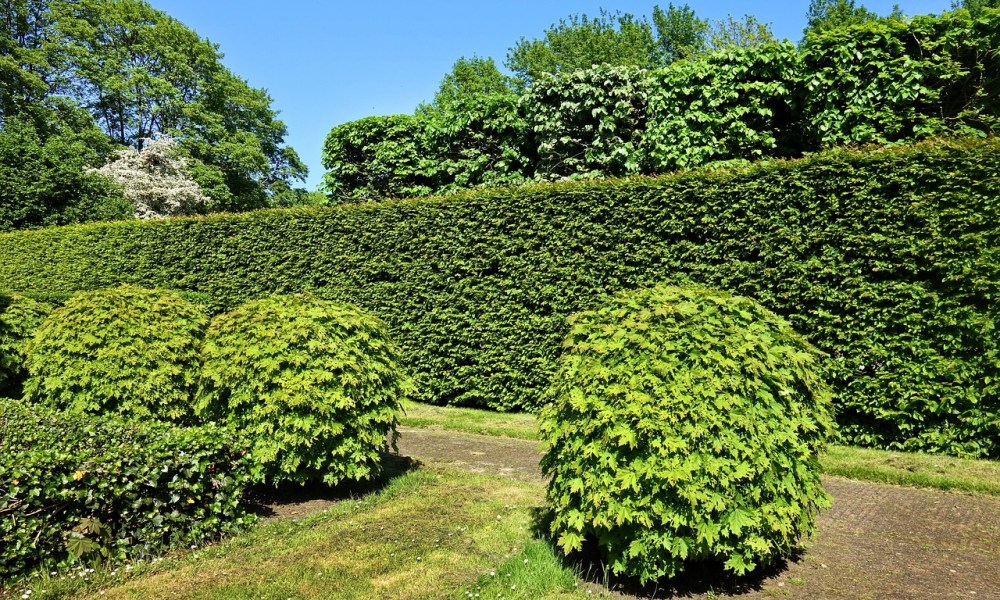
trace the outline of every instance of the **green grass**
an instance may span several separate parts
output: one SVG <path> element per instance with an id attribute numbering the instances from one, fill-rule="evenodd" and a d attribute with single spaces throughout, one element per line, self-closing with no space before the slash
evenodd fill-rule
<path id="1" fill-rule="evenodd" d="M 449 407 L 441 407 L 405 401 L 403 404 L 404 414 L 399 423 L 407 427 L 437 429 L 496 436 L 532 440 L 537 440 L 537 431 L 535 415 L 527 413 L 499 413 L 485 410 Z"/>
<path id="2" fill-rule="evenodd" d="M 1000 495 L 1000 461 L 969 459 L 919 453 L 907 453 L 834 445 L 821 458 L 821 466 L 825 473 L 854 479 L 893 484 L 996 495 Z M 430 406 L 407 402 L 404 407 L 407 414 L 400 422 L 406 426 L 439 429 L 533 440 L 537 438 L 537 428 L 534 415 L 523 413 L 498 413 L 486 410 Z"/>
<path id="3" fill-rule="evenodd" d="M 345 500 L 301 520 L 275 519 L 220 544 L 176 554 L 131 569 L 99 570 L 74 577 L 48 577 L 32 580 L 32 600 L 74 597 L 101 599 L 186 598 L 215 599 L 304 598 L 336 597 L 340 599 L 409 598 L 465 598 L 489 591 L 489 598 L 556 598 L 589 597 L 571 570 L 565 567 L 549 545 L 535 537 L 532 521 L 535 509 L 543 503 L 544 491 L 542 485 L 441 469 L 421 469 L 394 478 L 385 489 L 360 500 Z"/>
<path id="4" fill-rule="evenodd" d="M 896 452 L 844 446 L 831 446 L 820 460 L 824 472 L 849 478 L 893 484 L 1000 495 L 1000 461 L 965 459 L 941 455 Z"/>

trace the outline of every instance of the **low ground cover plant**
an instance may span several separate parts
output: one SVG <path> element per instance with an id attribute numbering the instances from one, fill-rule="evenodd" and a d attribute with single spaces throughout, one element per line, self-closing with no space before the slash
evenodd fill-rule
<path id="1" fill-rule="evenodd" d="M 0 397 L 19 397 L 26 373 L 23 369 L 25 344 L 52 309 L 51 305 L 20 295 L 0 295 Z"/>
<path id="2" fill-rule="evenodd" d="M 563 352 L 539 418 L 539 434 L 548 448 L 541 465 L 552 478 L 546 494 L 552 514 L 551 532 L 565 552 L 579 551 L 591 539 L 606 554 L 611 572 L 637 577 L 642 583 L 676 575 L 688 561 L 715 560 L 740 575 L 791 552 L 800 538 L 813 532 L 817 510 L 830 502 L 820 484 L 818 454 L 833 430 L 830 387 L 822 379 L 819 354 L 785 322 L 753 300 L 701 288 L 662 286 L 620 293 L 599 308 L 572 316 Z"/>
<path id="3" fill-rule="evenodd" d="M 193 418 L 191 402 L 197 381 L 199 344 L 209 319 L 203 310 L 172 291 L 146 289 L 125 285 L 117 288 L 76 293 L 46 318 L 25 348 L 27 379 L 24 386 L 24 398 L 28 402 L 93 414 L 122 413 L 138 418 L 191 423 Z"/>
<path id="4" fill-rule="evenodd" d="M 53 568 L 77 562 L 90 563 L 104 560 L 144 557 L 168 547 L 201 543 L 237 529 L 254 520 L 242 498 L 251 478 L 241 438 L 218 426 L 181 427 L 165 423 L 128 421 L 117 415 L 92 416 L 25 404 L 0 398 L 0 581 L 36 568 Z"/>
<path id="5" fill-rule="evenodd" d="M 332 485 L 344 480 L 365 480 L 378 474 L 381 454 L 394 439 L 399 404 L 412 385 L 399 368 L 398 352 L 382 322 L 352 306 L 323 300 L 307 293 L 258 299 L 214 318 L 207 331 L 202 351 L 202 366 L 195 408 L 201 418 L 227 423 L 247 439 L 252 447 L 255 477 L 269 483 L 321 480 Z"/>

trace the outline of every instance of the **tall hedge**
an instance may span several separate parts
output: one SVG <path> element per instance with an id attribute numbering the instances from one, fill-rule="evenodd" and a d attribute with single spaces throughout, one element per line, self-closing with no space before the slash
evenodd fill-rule
<path id="1" fill-rule="evenodd" d="M 724 162 L 793 157 L 845 144 L 907 143 L 943 134 L 984 136 L 1000 134 L 1000 10 L 986 9 L 972 17 L 967 9 L 903 20 L 875 21 L 811 34 L 800 48 L 786 42 L 741 49 L 725 49 L 694 60 L 681 60 L 657 70 L 601 66 L 538 78 L 517 102 L 484 97 L 415 116 L 373 117 L 339 125 L 330 132 L 324 152 L 328 191 L 335 202 L 448 193 L 464 188 L 508 185 L 531 181 L 663 173 Z M 440 131 L 461 132 L 441 139 Z"/>
<path id="2" fill-rule="evenodd" d="M 473 193 L 458 196 L 328 208 L 307 208 L 149 222 L 82 225 L 0 235 L 0 289 L 70 290 L 103 287 L 125 282 L 208 293 L 217 311 L 269 293 L 309 290 L 323 297 L 349 302 L 382 318 L 402 347 L 403 365 L 415 376 L 424 401 L 507 409 L 536 407 L 557 357 L 567 315 L 594 306 L 606 294 L 661 282 L 694 282 L 753 298 L 788 319 L 810 342 L 831 356 L 829 378 L 839 398 L 840 429 L 852 441 L 873 446 L 941 451 L 977 456 L 1000 456 L 1000 349 L 995 327 L 1000 307 L 1000 139 L 937 142 L 865 152 L 833 150 L 800 160 L 763 162 L 744 167 L 649 178 L 558 183 Z"/>

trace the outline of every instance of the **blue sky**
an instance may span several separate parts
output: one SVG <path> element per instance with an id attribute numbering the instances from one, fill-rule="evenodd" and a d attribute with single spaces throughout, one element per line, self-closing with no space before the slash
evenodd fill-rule
<path id="1" fill-rule="evenodd" d="M 501 65 L 508 50 L 520 37 L 540 37 L 546 27 L 571 14 L 596 15 L 601 8 L 648 16 L 657 2 L 664 8 L 670 1 L 511 0 L 497 1 L 467 0 L 372 0 L 356 2 L 317 0 L 150 0 L 152 5 L 174 17 L 220 46 L 225 65 L 252 85 L 267 89 L 289 130 L 286 140 L 296 150 L 311 169 L 306 186 L 313 190 L 322 178 L 321 149 L 326 135 L 333 126 L 367 116 L 412 112 L 420 102 L 431 100 L 440 81 L 460 56 L 493 56 Z M 716 19 L 748 13 L 771 25 L 778 38 L 800 39 L 809 0 L 773 0 L 769 2 L 692 1 L 688 2 L 702 18 Z M 859 3 L 880 14 L 887 14 L 897 2 L 907 15 L 938 13 L 951 7 L 951 0 L 863 0 Z"/>

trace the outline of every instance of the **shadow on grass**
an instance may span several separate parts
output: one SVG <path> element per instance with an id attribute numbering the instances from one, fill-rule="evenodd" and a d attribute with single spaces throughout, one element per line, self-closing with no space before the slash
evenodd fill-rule
<path id="1" fill-rule="evenodd" d="M 257 485 L 248 492 L 249 511 L 261 517 L 301 517 L 346 500 L 354 500 L 382 490 L 394 479 L 407 473 L 418 467 L 420 463 L 408 457 L 387 453 L 382 456 L 382 473 L 375 479 L 360 482 L 349 481 L 333 486 L 320 482 L 312 482 L 304 485 L 293 483 L 284 483 L 278 486 Z"/>
<path id="2" fill-rule="evenodd" d="M 720 596 L 735 596 L 763 590 L 764 583 L 788 570 L 788 565 L 802 560 L 803 550 L 796 550 L 790 558 L 777 560 L 771 564 L 742 577 L 725 570 L 722 561 L 690 561 L 686 563 L 682 572 L 674 577 L 643 585 L 635 578 L 613 575 L 608 568 L 605 557 L 594 540 L 586 540 L 582 551 L 566 556 L 550 536 L 549 529 L 551 514 L 544 508 L 535 509 L 533 525 L 535 535 L 548 543 L 557 557 L 561 557 L 565 566 L 575 572 L 581 580 L 622 595 L 645 599 L 659 599 L 688 598 L 702 596 L 713 598 Z"/>

